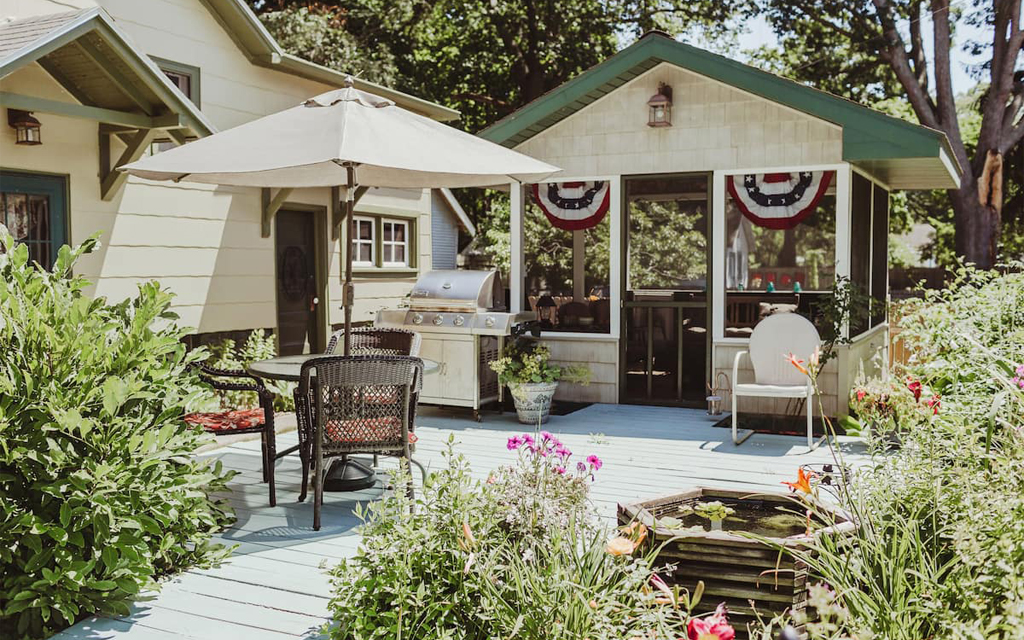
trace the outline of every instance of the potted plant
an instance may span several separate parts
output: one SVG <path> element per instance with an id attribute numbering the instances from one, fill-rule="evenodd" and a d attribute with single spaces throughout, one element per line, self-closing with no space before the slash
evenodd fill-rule
<path id="1" fill-rule="evenodd" d="M 491 362 L 490 367 L 498 374 L 499 382 L 510 389 L 520 422 L 526 424 L 541 424 L 548 421 L 552 399 L 561 380 L 587 385 L 590 379 L 590 370 L 583 366 L 559 366 L 550 363 L 550 348 L 528 338 L 519 338 L 506 345 L 499 359 Z"/>

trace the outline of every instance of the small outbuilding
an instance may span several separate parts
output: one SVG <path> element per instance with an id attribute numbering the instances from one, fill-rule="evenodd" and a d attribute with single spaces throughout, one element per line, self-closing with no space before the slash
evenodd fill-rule
<path id="1" fill-rule="evenodd" d="M 558 361 L 588 364 L 595 377 L 588 387 L 562 385 L 565 400 L 700 406 L 722 372 L 731 377 L 735 353 L 746 349 L 753 326 L 769 314 L 792 312 L 808 316 L 824 337 L 835 329 L 852 341 L 839 347 L 820 378 L 827 414 L 845 414 L 851 387 L 860 372 L 870 373 L 886 361 L 889 212 L 892 191 L 957 188 L 961 171 L 943 134 L 652 32 L 600 64 L 532 102 L 481 133 L 483 137 L 563 168 L 548 184 L 511 185 L 511 305 L 514 311 L 536 309 L 542 318 L 542 337 Z M 859 294 L 849 319 L 836 327 L 829 321 L 837 282 Z M 742 398 L 740 411 L 788 413 L 787 400 Z"/>

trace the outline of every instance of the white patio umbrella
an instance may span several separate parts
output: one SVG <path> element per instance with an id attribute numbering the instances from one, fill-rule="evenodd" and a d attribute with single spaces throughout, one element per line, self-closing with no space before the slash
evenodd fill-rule
<path id="1" fill-rule="evenodd" d="M 538 182 L 560 169 L 396 106 L 389 100 L 352 88 L 350 80 L 348 86 L 316 96 L 297 106 L 126 165 L 119 169 L 141 178 L 255 187 L 346 187 L 346 218 L 351 240 L 353 199 L 356 186 L 404 188 L 482 187 L 506 184 L 511 181 Z M 352 249 L 350 240 L 346 249 L 343 300 L 346 332 L 343 352 L 348 355 L 352 305 Z"/>

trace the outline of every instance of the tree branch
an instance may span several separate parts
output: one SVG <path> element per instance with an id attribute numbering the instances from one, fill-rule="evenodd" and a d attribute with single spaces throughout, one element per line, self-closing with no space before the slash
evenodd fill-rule
<path id="1" fill-rule="evenodd" d="M 934 70 L 939 121 L 948 127 L 947 131 L 951 134 L 955 132 L 957 139 L 961 138 L 956 110 L 955 97 L 952 85 L 950 51 L 951 43 L 949 5 L 949 0 L 932 0 L 931 4 L 934 42 Z"/>
<path id="2" fill-rule="evenodd" d="M 911 105 L 922 124 L 937 129 L 941 129 L 935 108 L 927 91 L 917 79 L 909 63 L 905 45 L 896 25 L 889 0 L 872 0 L 882 27 L 886 45 L 882 52 L 883 59 L 891 65 L 897 78 L 904 87 Z"/>
<path id="3" fill-rule="evenodd" d="M 910 9 L 910 25 L 909 29 L 911 38 L 911 46 L 909 56 L 910 60 L 913 64 L 913 69 L 917 80 L 926 91 L 928 90 L 928 84 L 927 61 L 925 57 L 924 43 L 922 34 L 921 21 L 922 2 L 919 0 L 915 0 Z"/>

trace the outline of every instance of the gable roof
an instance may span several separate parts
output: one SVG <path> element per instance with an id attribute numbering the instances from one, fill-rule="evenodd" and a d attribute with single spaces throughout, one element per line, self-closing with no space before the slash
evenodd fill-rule
<path id="1" fill-rule="evenodd" d="M 514 147 L 582 109 L 661 63 L 669 63 L 842 127 L 843 133 L 843 159 L 863 167 L 887 182 L 892 188 L 952 188 L 958 186 L 961 170 L 942 132 L 887 115 L 854 102 L 675 40 L 662 32 L 650 32 L 635 43 L 478 133 L 481 137 L 508 147 Z"/>
<path id="2" fill-rule="evenodd" d="M 285 52 L 267 30 L 244 0 L 200 0 L 254 64 L 335 86 L 342 86 L 349 75 Z M 451 121 L 461 118 L 458 111 L 378 84 L 355 78 L 353 83 L 356 88 L 384 97 L 407 109 L 439 121 Z"/>
<path id="3" fill-rule="evenodd" d="M 148 56 L 136 48 L 105 10 L 99 7 L 91 7 L 82 10 L 24 18 L 0 24 L 0 79 L 33 62 L 37 62 L 90 112 L 72 104 L 4 93 L 0 93 L 0 101 L 4 106 L 15 109 L 48 111 L 59 114 L 92 113 L 100 122 L 137 128 L 170 129 L 183 126 L 199 137 L 217 130 L 201 111 L 173 85 Z"/>
<path id="4" fill-rule="evenodd" d="M 471 237 L 475 237 L 477 232 L 475 226 L 451 190 L 447 188 L 441 188 L 439 190 L 444 200 L 455 215 L 458 221 L 463 228 Z"/>

